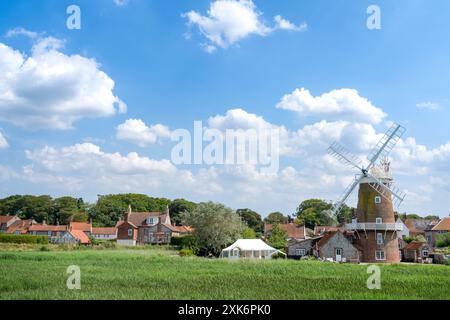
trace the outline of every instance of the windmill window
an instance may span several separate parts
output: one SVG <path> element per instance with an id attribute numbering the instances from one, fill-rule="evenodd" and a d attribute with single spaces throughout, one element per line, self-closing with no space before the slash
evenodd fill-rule
<path id="1" fill-rule="evenodd" d="M 380 204 L 381 202 L 381 197 L 379 196 L 375 196 L 375 204 Z"/>
<path id="2" fill-rule="evenodd" d="M 376 251 L 376 260 L 385 260 L 385 252 L 383 251 Z"/>
<path id="3" fill-rule="evenodd" d="M 381 233 L 377 233 L 377 245 L 382 245 L 384 242 L 383 238 L 383 234 Z"/>
<path id="4" fill-rule="evenodd" d="M 378 217 L 377 219 L 376 217 L 376 224 L 382 224 L 382 218 Z"/>

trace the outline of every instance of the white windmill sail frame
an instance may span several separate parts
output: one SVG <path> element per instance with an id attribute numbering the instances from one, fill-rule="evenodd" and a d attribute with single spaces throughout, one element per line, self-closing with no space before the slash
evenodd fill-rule
<path id="1" fill-rule="evenodd" d="M 376 145 L 367 158 L 370 162 L 365 169 L 362 165 L 362 160 L 353 154 L 336 142 L 335 142 L 326 150 L 329 154 L 336 158 L 339 162 L 361 170 L 362 174 L 356 176 L 352 182 L 344 191 L 340 198 L 334 204 L 331 210 L 334 215 L 338 214 L 345 202 L 356 187 L 363 179 L 369 179 L 369 185 L 377 191 L 382 196 L 392 201 L 398 207 L 403 201 L 406 195 L 397 188 L 392 188 L 392 181 L 383 182 L 370 173 L 369 171 L 380 157 L 387 157 L 406 130 L 405 128 L 398 124 L 393 124 Z"/>

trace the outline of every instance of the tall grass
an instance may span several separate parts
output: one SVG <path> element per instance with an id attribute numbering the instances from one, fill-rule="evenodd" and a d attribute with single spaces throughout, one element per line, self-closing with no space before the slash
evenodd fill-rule
<path id="1" fill-rule="evenodd" d="M 130 249 L 112 250 L 89 250 L 65 252 L 0 252 L 0 299 L 450 299 L 450 267 L 437 265 L 381 265 L 381 290 L 370 290 L 365 286 L 368 276 L 366 265 L 337 264 L 312 261 L 295 261 L 287 260 L 265 261 L 231 261 L 193 257 L 179 257 L 175 252 L 165 249 L 154 248 L 143 250 Z M 69 265 L 78 265 L 81 269 L 81 290 L 69 290 L 66 286 L 67 277 L 66 270 Z"/>

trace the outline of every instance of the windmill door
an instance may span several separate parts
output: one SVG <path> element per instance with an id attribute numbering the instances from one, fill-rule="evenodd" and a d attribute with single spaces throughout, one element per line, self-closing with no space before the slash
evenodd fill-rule
<path id="1" fill-rule="evenodd" d="M 335 261 L 340 262 L 342 261 L 342 248 L 336 248 L 335 251 Z"/>

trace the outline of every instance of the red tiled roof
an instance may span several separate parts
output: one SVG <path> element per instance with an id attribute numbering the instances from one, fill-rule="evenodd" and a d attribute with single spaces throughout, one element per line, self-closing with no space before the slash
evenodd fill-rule
<path id="1" fill-rule="evenodd" d="M 92 234 L 102 234 L 113 235 L 117 234 L 117 228 L 113 227 L 104 227 L 94 228 L 93 226 L 92 230 Z"/>
<path id="2" fill-rule="evenodd" d="M 167 215 L 166 213 L 156 212 L 131 212 L 128 216 L 128 222 L 137 228 L 145 224 L 146 219 L 150 217 L 159 217 L 160 221 L 160 222 L 164 222 L 166 219 Z M 124 221 L 125 220 L 121 220 L 117 222 L 116 227 L 119 227 Z"/>
<path id="3" fill-rule="evenodd" d="M 91 232 L 92 228 L 92 225 L 88 223 L 82 222 L 71 222 L 70 225 L 70 230 L 79 230 L 87 232 Z"/>
<path id="4" fill-rule="evenodd" d="M 416 250 L 420 248 L 425 245 L 426 245 L 426 243 L 418 241 L 412 241 L 412 242 L 405 246 L 404 250 Z"/>
<path id="5" fill-rule="evenodd" d="M 89 244 L 90 242 L 90 240 L 88 236 L 82 230 L 78 230 L 74 229 L 75 230 L 71 230 L 70 233 L 72 236 L 78 240 L 79 240 L 79 243 L 84 244 Z"/>
<path id="6" fill-rule="evenodd" d="M 343 231 L 343 228 L 339 227 L 331 226 L 315 226 L 314 230 L 314 234 L 317 235 L 328 232 Z"/>
<path id="7" fill-rule="evenodd" d="M 434 231 L 450 231 L 450 217 L 447 217 L 442 219 L 431 229 Z"/>
<path id="8" fill-rule="evenodd" d="M 29 231 L 51 231 L 55 232 L 60 231 L 67 231 L 68 229 L 69 228 L 65 225 L 56 226 L 52 225 L 32 225 L 31 227 L 30 225 Z"/>
<path id="9" fill-rule="evenodd" d="M 33 219 L 29 219 L 27 220 L 19 220 L 14 222 L 6 231 L 6 233 L 12 234 L 18 231 L 20 231 L 20 233 L 27 233 L 27 232 L 29 228 L 34 222 L 34 220 Z"/>
<path id="10" fill-rule="evenodd" d="M 0 216 L 0 224 L 6 223 L 10 221 L 10 220 L 15 218 L 17 216 Z"/>
<path id="11" fill-rule="evenodd" d="M 286 232 L 289 239 L 290 238 L 294 238 L 296 239 L 305 238 L 304 230 L 304 226 L 302 225 L 298 225 L 293 223 L 290 223 L 286 224 L 279 224 L 280 228 Z M 271 232 L 272 228 L 273 228 L 273 224 L 265 224 L 265 233 Z"/>

